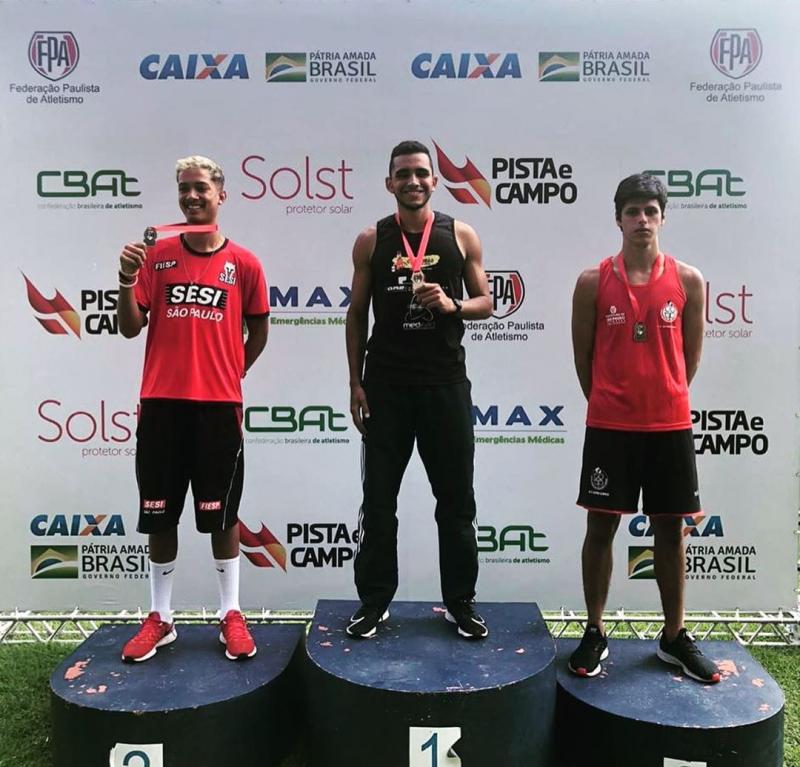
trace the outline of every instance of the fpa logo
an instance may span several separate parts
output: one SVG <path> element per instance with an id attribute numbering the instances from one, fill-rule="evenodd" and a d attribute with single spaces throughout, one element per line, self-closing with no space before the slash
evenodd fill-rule
<path id="1" fill-rule="evenodd" d="M 260 529 L 257 533 L 250 530 L 241 519 L 239 523 L 240 535 L 240 543 L 244 556 L 255 566 L 261 568 L 271 568 L 277 566 L 285 572 L 286 568 L 286 548 L 262 522 Z"/>
<path id="2" fill-rule="evenodd" d="M 29 61 L 34 70 L 42 76 L 50 80 L 55 81 L 65 78 L 76 68 L 79 60 L 79 50 L 77 40 L 72 32 L 64 31 L 36 31 L 33 35 L 29 44 Z"/>
<path id="3" fill-rule="evenodd" d="M 429 52 L 418 53 L 411 63 L 412 74 L 418 79 L 500 79 L 507 78 L 518 79 L 522 77 L 518 53 L 441 53 L 435 55 Z"/>
<path id="4" fill-rule="evenodd" d="M 514 314 L 522 305 L 525 295 L 525 286 L 520 271 L 487 271 L 486 273 L 493 302 L 492 317 L 502 319 Z"/>
<path id="5" fill-rule="evenodd" d="M 719 72 L 732 79 L 740 79 L 751 73 L 758 65 L 761 59 L 763 47 L 760 37 L 756 29 L 752 28 L 740 29 L 718 29 L 712 41 L 710 53 L 712 63 Z"/>
<path id="6" fill-rule="evenodd" d="M 149 54 L 142 59 L 139 69 L 141 77 L 148 80 L 178 79 L 183 80 L 214 80 L 249 79 L 246 57 L 243 53 L 227 54 L 194 53 L 184 56 L 177 54 L 167 54 L 162 61 L 161 54 Z"/>

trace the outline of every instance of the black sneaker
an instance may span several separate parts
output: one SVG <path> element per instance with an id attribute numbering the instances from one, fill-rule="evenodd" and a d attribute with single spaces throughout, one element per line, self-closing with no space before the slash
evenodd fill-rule
<path id="1" fill-rule="evenodd" d="M 667 663 L 680 666 L 685 674 L 698 681 L 706 683 L 717 683 L 721 680 L 720 673 L 715 663 L 704 657 L 695 642 L 694 637 L 683 627 L 672 642 L 667 642 L 666 635 L 662 633 L 657 650 L 658 657 Z"/>
<path id="2" fill-rule="evenodd" d="M 378 625 L 389 618 L 389 609 L 373 607 L 362 605 L 351 617 L 348 625 L 346 629 L 347 634 L 353 637 L 360 638 L 369 638 L 375 636 Z"/>
<path id="3" fill-rule="evenodd" d="M 585 631 L 580 643 L 569 659 L 568 667 L 570 671 L 579 676 L 586 677 L 593 677 L 600 673 L 602 669 L 600 662 L 609 656 L 607 639 L 596 624 L 587 624 Z"/>
<path id="4" fill-rule="evenodd" d="M 472 602 L 459 602 L 446 606 L 445 619 L 449 622 L 456 624 L 459 635 L 467 639 L 482 639 L 488 636 L 489 632 L 484 620 L 480 615 L 475 612 Z"/>

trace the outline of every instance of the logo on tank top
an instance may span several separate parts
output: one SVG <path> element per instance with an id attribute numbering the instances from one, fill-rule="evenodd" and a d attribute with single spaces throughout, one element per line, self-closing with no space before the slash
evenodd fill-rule
<path id="1" fill-rule="evenodd" d="M 611 305 L 605 317 L 608 326 L 615 326 L 624 325 L 626 322 L 626 316 L 624 312 L 619 312 L 615 305 Z"/>
<path id="2" fill-rule="evenodd" d="M 224 283 L 233 286 L 236 284 L 236 268 L 235 264 L 227 260 L 224 265 L 223 270 L 219 275 L 219 280 Z"/>
<path id="3" fill-rule="evenodd" d="M 608 485 L 609 479 L 605 471 L 598 467 L 596 467 L 592 472 L 590 476 L 590 483 L 594 491 L 599 494 L 601 491 L 605 490 Z"/>
<path id="4" fill-rule="evenodd" d="M 672 301 L 668 301 L 661 309 L 660 314 L 661 318 L 667 323 L 672 323 L 678 318 L 678 310 Z"/>

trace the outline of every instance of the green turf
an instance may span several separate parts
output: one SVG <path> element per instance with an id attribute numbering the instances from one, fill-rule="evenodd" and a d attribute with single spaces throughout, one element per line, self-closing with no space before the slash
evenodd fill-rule
<path id="1" fill-rule="evenodd" d="M 50 673 L 60 660 L 72 651 L 72 647 L 67 645 L 30 644 L 0 646 L 0 767 L 51 767 L 48 684 Z M 751 652 L 781 686 L 786 698 L 785 721 L 785 767 L 800 767 L 800 648 L 775 648 L 753 647 Z M 282 767 L 304 767 L 305 761 L 302 755 L 296 754 L 285 761 Z"/>

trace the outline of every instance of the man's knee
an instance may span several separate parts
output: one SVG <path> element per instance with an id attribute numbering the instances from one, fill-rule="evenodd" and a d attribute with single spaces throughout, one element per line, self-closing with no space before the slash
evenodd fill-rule
<path id="1" fill-rule="evenodd" d="M 592 546 L 607 546 L 612 543 L 618 528 L 620 521 L 620 514 L 614 514 L 588 511 L 587 518 L 586 543 Z"/>

